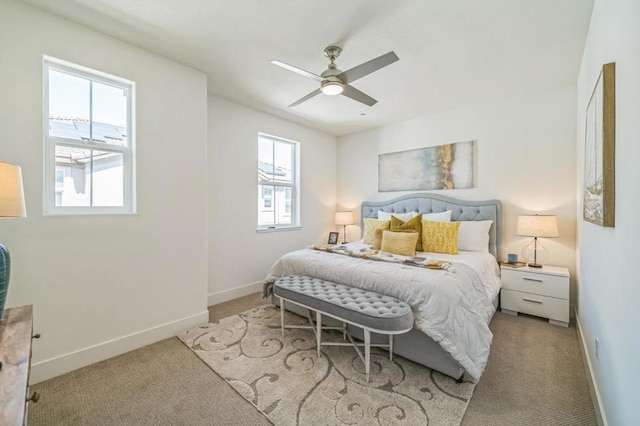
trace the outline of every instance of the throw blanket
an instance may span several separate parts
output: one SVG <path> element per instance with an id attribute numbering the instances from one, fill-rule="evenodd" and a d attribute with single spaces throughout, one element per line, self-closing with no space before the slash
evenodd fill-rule
<path id="1" fill-rule="evenodd" d="M 444 269 L 450 272 L 455 272 L 455 269 L 450 262 L 438 260 L 432 260 L 422 257 L 412 257 L 383 252 L 379 250 L 363 249 L 359 251 L 354 251 L 343 245 L 337 246 L 311 245 L 306 248 L 328 252 L 350 256 L 363 259 L 396 263 L 401 263 L 412 266 L 420 267 L 424 267 L 432 269 Z"/>
<path id="2" fill-rule="evenodd" d="M 495 309 L 485 292 L 482 282 L 473 269 L 461 263 L 455 263 L 455 273 L 444 270 L 435 270 L 398 263 L 372 261 L 311 249 L 303 249 L 283 255 L 273 266 L 265 282 L 265 286 L 286 275 L 307 275 L 392 296 L 409 303 L 414 313 L 415 328 L 425 333 L 435 341 L 460 364 L 471 378 L 478 380 L 487 362 L 492 335 L 487 324 Z"/>

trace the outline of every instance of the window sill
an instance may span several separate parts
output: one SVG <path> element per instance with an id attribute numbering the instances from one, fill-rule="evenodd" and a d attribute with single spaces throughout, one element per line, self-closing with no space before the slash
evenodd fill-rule
<path id="1" fill-rule="evenodd" d="M 256 233 L 267 233 L 272 232 L 287 231 L 291 231 L 298 230 L 302 229 L 302 226 L 298 225 L 296 226 L 285 226 L 266 228 L 260 228 L 256 229 Z"/>
<path id="2" fill-rule="evenodd" d="M 139 213 L 136 211 L 129 211 L 107 210 L 102 209 L 98 210 L 77 210 L 73 209 L 71 210 L 67 210 L 43 211 L 43 216 L 93 216 L 104 215 L 123 216 L 127 216 L 136 215 Z"/>

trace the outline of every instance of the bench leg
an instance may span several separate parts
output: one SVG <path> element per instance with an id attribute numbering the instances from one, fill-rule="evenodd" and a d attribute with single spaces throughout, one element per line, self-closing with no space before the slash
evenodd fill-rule
<path id="1" fill-rule="evenodd" d="M 320 311 L 316 311 L 316 324 L 317 330 L 316 334 L 317 344 L 317 355 L 319 359 L 321 355 L 321 334 L 322 330 L 321 329 L 322 315 Z"/>
<path id="2" fill-rule="evenodd" d="M 344 322 L 342 323 L 343 333 L 343 340 L 347 341 L 346 340 L 346 334 L 347 330 L 346 323 Z"/>
<path id="3" fill-rule="evenodd" d="M 389 336 L 389 358 L 391 362 L 393 359 L 393 336 L 391 333 Z"/>
<path id="4" fill-rule="evenodd" d="M 370 331 L 366 329 L 364 329 L 364 333 L 365 353 L 365 367 L 366 379 L 368 383 L 369 381 L 370 367 L 370 354 L 371 348 Z"/>
<path id="5" fill-rule="evenodd" d="M 281 324 L 281 328 L 282 338 L 284 338 L 285 331 L 284 318 L 285 303 L 284 299 L 280 298 L 279 297 L 280 303 L 280 308 Z"/>

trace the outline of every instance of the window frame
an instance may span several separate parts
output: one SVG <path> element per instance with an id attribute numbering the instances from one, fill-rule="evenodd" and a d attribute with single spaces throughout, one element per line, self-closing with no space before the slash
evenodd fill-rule
<path id="1" fill-rule="evenodd" d="M 135 82 L 45 55 L 43 61 L 43 137 L 44 141 L 43 194 L 43 215 L 83 215 L 106 214 L 137 214 L 136 189 L 135 133 L 134 123 L 135 93 Z M 91 140 L 80 140 L 49 136 L 49 78 L 50 70 L 56 71 L 121 89 L 125 92 L 127 113 L 127 141 L 126 146 L 121 146 L 95 142 Z M 56 150 L 57 146 L 85 149 L 122 154 L 123 162 L 123 206 L 56 206 Z M 93 123 L 92 110 L 92 88 L 89 96 L 90 123 Z M 90 190 L 93 191 L 93 179 Z"/>
<path id="2" fill-rule="evenodd" d="M 279 143 L 284 143 L 292 146 L 292 182 L 290 183 L 269 181 L 260 179 L 259 173 L 257 173 L 257 191 L 260 196 L 261 192 L 261 185 L 273 186 L 272 204 L 278 187 L 285 188 L 291 188 L 291 224 L 282 224 L 260 225 L 260 212 L 261 206 L 258 197 L 256 210 L 257 216 L 257 232 L 265 232 L 301 229 L 300 210 L 300 144 L 299 142 L 260 132 L 256 141 L 257 154 L 259 154 L 259 145 L 261 139 L 271 140 L 272 144 Z M 259 167 L 259 155 L 257 155 L 256 165 Z M 275 168 L 275 158 L 272 163 Z M 275 157 L 275 148 L 273 154 Z M 274 209 L 274 216 L 276 214 Z"/>

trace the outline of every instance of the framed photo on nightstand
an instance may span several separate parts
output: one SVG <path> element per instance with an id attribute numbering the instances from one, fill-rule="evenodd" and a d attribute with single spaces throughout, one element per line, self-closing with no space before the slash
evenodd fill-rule
<path id="1" fill-rule="evenodd" d="M 328 244 L 330 244 L 334 245 L 338 243 L 339 233 L 337 232 L 330 232 L 328 242 Z"/>

